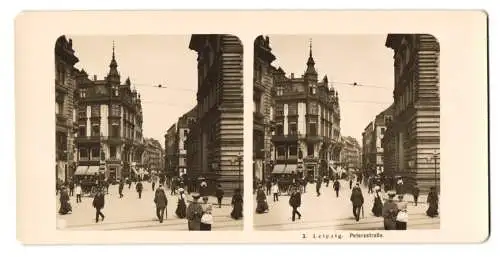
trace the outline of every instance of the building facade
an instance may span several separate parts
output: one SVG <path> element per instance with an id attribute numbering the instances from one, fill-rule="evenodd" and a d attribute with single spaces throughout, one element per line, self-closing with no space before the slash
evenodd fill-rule
<path id="1" fill-rule="evenodd" d="M 152 171 L 159 172 L 163 170 L 163 149 L 161 145 L 157 140 L 152 138 L 149 138 L 144 140 L 144 150 L 142 158 L 142 163 L 144 167 L 150 171 Z"/>
<path id="2" fill-rule="evenodd" d="M 73 66 L 80 60 L 75 56 L 75 52 L 72 46 L 72 39 L 68 40 L 64 35 L 57 39 L 55 46 L 55 93 L 56 139 L 56 179 L 64 181 L 71 177 L 76 166 L 75 146 L 74 142 L 75 130 L 75 106 L 77 103 L 74 96 L 76 88 L 76 70 Z"/>
<path id="3" fill-rule="evenodd" d="M 375 175 L 383 173 L 384 167 L 384 150 L 382 146 L 382 140 L 384 136 L 385 132 L 387 128 L 386 124 L 391 123 L 393 118 L 393 105 L 392 105 L 386 109 L 378 114 L 373 121 L 370 122 L 362 134 L 362 165 L 365 175 Z"/>
<path id="4" fill-rule="evenodd" d="M 176 159 L 177 153 L 176 144 L 175 144 L 177 136 L 177 130 L 176 123 L 174 123 L 167 131 L 165 135 L 165 162 L 164 160 L 165 166 L 165 173 L 169 176 L 179 176 L 178 172 L 177 174 L 177 169 L 178 165 L 177 163 L 178 159 Z"/>
<path id="5" fill-rule="evenodd" d="M 340 154 L 340 162 L 343 167 L 349 172 L 357 171 L 357 170 L 361 169 L 362 165 L 362 150 L 360 145 L 356 139 L 352 137 L 348 136 L 346 137 L 342 136 L 342 143 L 343 145 Z"/>
<path id="6" fill-rule="evenodd" d="M 440 51 L 439 44 L 434 36 L 423 34 L 388 34 L 385 46 L 394 50 L 394 117 L 388 128 L 383 140 L 384 148 L 384 172 L 389 176 L 402 176 L 408 186 L 417 182 L 422 191 L 426 191 L 432 186 L 439 185 L 440 111 L 439 80 L 439 55 Z"/>
<path id="7" fill-rule="evenodd" d="M 253 123 L 253 178 L 261 180 L 269 176 L 271 172 L 271 134 L 274 128 L 271 118 L 271 114 L 273 102 L 273 78 L 274 68 L 270 65 L 276 58 L 272 53 L 268 37 L 259 36 L 254 42 L 254 68 L 253 91 L 253 114 L 254 118 Z"/>
<path id="8" fill-rule="evenodd" d="M 117 69 L 118 65 L 115 57 L 114 44 L 112 58 L 109 67 L 109 74 L 102 80 L 97 80 L 96 76 L 91 80 L 83 68 L 77 76 L 78 104 L 77 114 L 78 126 L 78 134 L 76 139 L 78 158 L 78 165 L 75 175 L 90 175 L 101 172 L 106 178 L 123 178 L 137 173 L 136 166 L 140 166 L 144 149 L 142 130 L 142 109 L 140 96 L 135 89 L 131 89 L 131 80 L 127 78 L 123 85 L 120 81 L 120 75 Z"/>
<path id="9" fill-rule="evenodd" d="M 310 46 L 309 56 L 305 73 L 300 77 L 295 77 L 293 72 L 289 78 L 281 68 L 275 69 L 273 80 L 275 91 L 273 113 L 272 117 L 275 123 L 275 128 L 272 138 L 273 147 L 272 152 L 274 161 L 273 174 L 288 173 L 293 173 L 310 178 L 321 176 L 333 175 L 340 160 L 340 151 L 341 147 L 340 136 L 340 111 L 338 94 L 333 87 L 329 87 L 327 75 L 319 82 L 312 53 L 312 46 Z"/>
<path id="10" fill-rule="evenodd" d="M 243 46 L 237 37 L 230 35 L 193 35 L 190 41 L 189 48 L 198 53 L 198 78 L 196 122 L 189 127 L 189 133 L 187 143 L 187 167 L 188 173 L 191 178 L 202 176 L 208 180 L 210 189 L 214 190 L 217 184 L 220 184 L 223 190 L 230 194 L 237 188 L 243 189 L 243 163 L 241 159 L 243 152 Z"/>

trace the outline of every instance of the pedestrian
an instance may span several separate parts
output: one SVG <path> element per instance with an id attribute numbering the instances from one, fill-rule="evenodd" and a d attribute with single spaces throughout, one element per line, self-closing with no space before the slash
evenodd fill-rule
<path id="1" fill-rule="evenodd" d="M 412 192 L 414 199 L 414 205 L 417 206 L 419 194 L 420 193 L 420 189 L 419 189 L 417 184 L 415 184 L 413 188 L 413 192 Z"/>
<path id="2" fill-rule="evenodd" d="M 357 222 L 358 220 L 359 222 L 361 209 L 364 203 L 364 199 L 359 183 L 356 183 L 355 187 L 352 190 L 352 191 L 350 199 L 352 203 L 353 207 L 353 214 Z"/>
<path id="3" fill-rule="evenodd" d="M 235 189 L 234 195 L 233 195 L 231 203 L 233 207 L 233 209 L 231 213 L 231 217 L 236 220 L 237 220 L 243 217 L 243 200 L 240 189 Z"/>
<path id="4" fill-rule="evenodd" d="M 155 187 L 156 183 L 155 177 L 152 177 L 151 182 L 152 187 L 152 191 L 155 191 Z"/>
<path id="5" fill-rule="evenodd" d="M 187 215 L 188 223 L 188 229 L 191 231 L 198 231 L 200 230 L 201 218 L 203 214 L 203 210 L 201 205 L 198 201 L 200 197 L 200 195 L 196 192 L 192 194 L 192 201 L 187 208 L 186 215 Z"/>
<path id="6" fill-rule="evenodd" d="M 396 188 L 396 193 L 398 196 L 399 201 L 400 203 L 403 199 L 404 195 L 404 186 L 403 188 L 404 184 L 403 180 L 400 176 L 400 178 L 398 178 Z"/>
<path id="7" fill-rule="evenodd" d="M 81 198 L 82 192 L 82 188 L 80 183 L 79 182 L 76 186 L 75 190 L 76 198 L 76 202 L 78 203 L 82 202 Z"/>
<path id="8" fill-rule="evenodd" d="M 382 212 L 383 206 L 380 194 L 380 188 L 379 186 L 375 186 L 374 191 L 374 203 L 372 208 L 372 212 L 374 216 L 378 217 L 382 216 Z"/>
<path id="9" fill-rule="evenodd" d="M 295 221 L 295 217 L 296 213 L 298 215 L 298 219 L 301 219 L 301 213 L 297 210 L 301 205 L 301 195 L 297 188 L 293 188 L 292 191 L 292 193 L 289 200 L 289 203 L 292 208 L 292 221 Z"/>
<path id="10" fill-rule="evenodd" d="M 308 183 L 306 177 L 303 177 L 301 180 L 301 181 L 303 188 L 303 193 L 306 193 L 307 183 Z"/>
<path id="11" fill-rule="evenodd" d="M 139 199 L 141 199 L 143 188 L 142 182 L 140 181 L 138 181 L 136 185 L 136 190 L 138 193 Z"/>
<path id="12" fill-rule="evenodd" d="M 207 190 L 208 188 L 207 182 L 204 180 L 202 180 L 201 184 L 200 182 L 200 187 L 199 192 L 201 196 L 202 197 L 206 196 L 208 194 Z"/>
<path id="13" fill-rule="evenodd" d="M 101 216 L 103 222 L 105 217 L 104 214 L 100 211 L 104 208 L 105 202 L 105 198 L 101 188 L 100 191 L 99 189 L 94 197 L 92 205 L 96 209 L 96 213 L 95 218 L 97 224 L 99 220 L 99 216 Z"/>
<path id="14" fill-rule="evenodd" d="M 266 179 L 266 195 L 271 195 L 271 191 L 272 183 L 270 179 L 268 179 L 270 178 Z"/>
<path id="15" fill-rule="evenodd" d="M 326 184 L 325 187 L 328 187 L 329 185 L 329 177 L 325 176 L 324 175 L 324 180 Z"/>
<path id="16" fill-rule="evenodd" d="M 371 175 L 368 179 L 368 194 L 372 194 L 373 192 L 373 178 Z"/>
<path id="17" fill-rule="evenodd" d="M 271 188 L 271 189 L 273 196 L 273 202 L 279 201 L 279 187 L 277 182 L 274 182 L 274 183 Z"/>
<path id="18" fill-rule="evenodd" d="M 74 194 L 75 183 L 71 180 L 69 182 L 69 196 L 73 196 Z"/>
<path id="19" fill-rule="evenodd" d="M 427 198 L 428 208 L 426 212 L 427 216 L 431 217 L 435 217 L 438 216 L 438 206 L 439 198 L 435 187 L 431 187 Z"/>
<path id="20" fill-rule="evenodd" d="M 203 202 L 202 207 L 203 213 L 201 218 L 200 229 L 202 231 L 211 231 L 211 228 L 213 223 L 212 208 L 212 204 L 208 203 L 208 196 L 204 196 L 203 198 Z"/>
<path id="21" fill-rule="evenodd" d="M 218 203 L 219 208 L 221 208 L 222 201 L 224 193 L 224 189 L 223 191 L 222 188 L 220 184 L 219 184 L 216 191 L 216 195 Z"/>
<path id="22" fill-rule="evenodd" d="M 322 181 L 321 182 L 321 178 L 318 177 L 316 184 L 316 189 L 317 195 L 318 197 L 322 194 L 320 192 Z"/>
<path id="23" fill-rule="evenodd" d="M 336 193 L 336 197 L 338 198 L 339 197 L 340 183 L 336 178 L 333 184 L 333 187 Z"/>
<path id="24" fill-rule="evenodd" d="M 407 203 L 403 202 L 398 205 L 398 212 L 396 218 L 396 230 L 407 230 L 408 215 L 407 210 Z"/>
<path id="25" fill-rule="evenodd" d="M 168 202 L 168 200 L 165 192 L 161 183 L 159 185 L 155 192 L 154 202 L 156 205 L 156 214 L 158 218 L 160 223 L 163 223 L 164 217 L 166 220 L 165 210 L 167 206 Z"/>
<path id="26" fill-rule="evenodd" d="M 267 212 L 269 209 L 267 202 L 267 197 L 264 191 L 262 186 L 259 186 L 258 190 L 257 191 L 257 198 L 256 196 L 257 204 L 256 213 L 261 214 Z"/>
<path id="27" fill-rule="evenodd" d="M 352 189 L 353 181 L 352 177 L 350 177 L 349 184 L 349 189 L 351 190 Z"/>
<path id="28" fill-rule="evenodd" d="M 72 207 L 70 203 L 69 202 L 70 199 L 68 191 L 65 186 L 61 186 L 60 193 L 60 205 L 59 214 L 64 215 L 69 213 L 72 212 Z"/>
<path id="29" fill-rule="evenodd" d="M 175 195 L 175 193 L 177 189 L 176 186 L 177 188 L 177 180 L 174 176 L 174 178 L 172 178 L 170 189 L 171 190 L 170 194 L 173 195 Z"/>
<path id="30" fill-rule="evenodd" d="M 123 196 L 123 192 L 124 184 L 123 180 L 120 180 L 119 187 L 118 189 L 120 198 L 124 197 Z"/>
<path id="31" fill-rule="evenodd" d="M 389 191 L 387 192 L 388 198 L 384 204 L 382 212 L 382 216 L 384 217 L 384 229 L 387 230 L 395 230 L 396 228 L 396 221 L 397 215 L 399 210 L 397 205 L 394 201 L 394 198 L 396 194 L 397 193 L 393 191 Z"/>
<path id="32" fill-rule="evenodd" d="M 178 218 L 184 219 L 186 216 L 186 203 L 184 195 L 184 190 L 185 189 L 181 188 L 179 190 L 178 202 L 177 207 L 175 212 Z"/>
<path id="33" fill-rule="evenodd" d="M 110 184 L 108 180 L 104 180 L 103 182 L 104 186 L 106 189 L 106 194 L 109 194 L 109 188 Z"/>
<path id="34" fill-rule="evenodd" d="M 131 183 L 132 183 L 130 178 L 128 177 L 127 176 L 126 181 L 128 185 L 128 189 L 132 188 L 131 187 Z"/>

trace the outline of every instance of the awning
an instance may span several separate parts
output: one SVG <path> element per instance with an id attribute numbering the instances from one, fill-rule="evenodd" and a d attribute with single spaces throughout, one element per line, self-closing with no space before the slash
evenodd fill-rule
<path id="1" fill-rule="evenodd" d="M 132 172 L 137 175 L 138 175 L 138 171 L 133 167 L 131 167 Z"/>
<path id="2" fill-rule="evenodd" d="M 81 176 L 89 175 L 93 175 L 97 174 L 99 170 L 99 166 L 78 166 L 75 171 L 74 175 L 83 175 Z"/>
<path id="3" fill-rule="evenodd" d="M 99 171 L 99 166 L 89 166 L 87 171 L 88 175 L 94 175 L 98 173 Z"/>
<path id="4" fill-rule="evenodd" d="M 329 169 L 334 173 L 337 172 L 337 171 L 334 166 L 335 165 L 329 165 Z"/>
<path id="5" fill-rule="evenodd" d="M 276 164 L 273 168 L 273 169 L 272 173 L 275 174 L 281 174 L 285 173 L 285 165 L 283 164 Z"/>
<path id="6" fill-rule="evenodd" d="M 296 173 L 297 169 L 297 165 L 295 164 L 289 164 L 285 166 L 285 169 L 284 173 L 289 174 Z"/>
<path id="7" fill-rule="evenodd" d="M 88 167 L 89 166 L 78 166 L 75 171 L 74 175 L 88 175 L 87 173 Z"/>

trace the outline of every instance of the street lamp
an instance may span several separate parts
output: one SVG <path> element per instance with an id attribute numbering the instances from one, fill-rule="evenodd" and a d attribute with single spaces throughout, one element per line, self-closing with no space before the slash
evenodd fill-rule
<path id="1" fill-rule="evenodd" d="M 439 152 L 436 150 L 434 150 L 432 154 L 432 156 L 427 156 L 427 161 L 428 163 L 432 163 L 432 159 L 434 162 L 434 180 L 435 184 L 434 186 L 436 189 L 437 191 L 437 160 L 439 157 Z"/>

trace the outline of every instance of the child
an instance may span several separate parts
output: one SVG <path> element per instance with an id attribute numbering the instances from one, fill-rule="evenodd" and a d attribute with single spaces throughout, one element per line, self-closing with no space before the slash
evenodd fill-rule
<path id="1" fill-rule="evenodd" d="M 224 192 L 221 187 L 221 185 L 218 185 L 218 187 L 216 191 L 216 195 L 218 203 L 219 208 L 221 208 L 222 199 L 224 194 Z"/>

